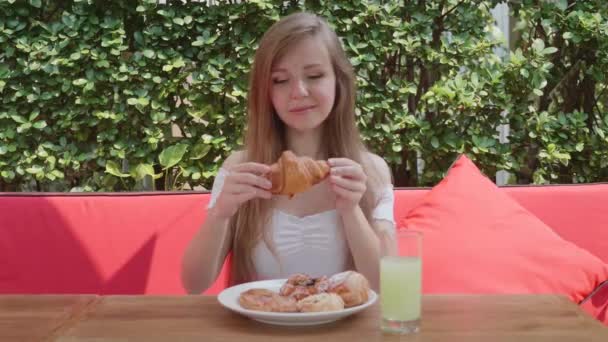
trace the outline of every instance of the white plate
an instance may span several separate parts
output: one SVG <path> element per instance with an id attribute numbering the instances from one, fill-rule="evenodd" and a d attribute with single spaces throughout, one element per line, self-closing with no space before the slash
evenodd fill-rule
<path id="1" fill-rule="evenodd" d="M 238 303 L 238 299 L 241 293 L 249 289 L 256 288 L 264 288 L 273 291 L 278 292 L 287 279 L 270 280 L 251 282 L 238 285 L 225 289 L 218 295 L 218 301 L 226 308 L 260 322 L 277 325 L 296 326 L 318 325 L 335 321 L 351 315 L 361 311 L 372 305 L 377 299 L 377 294 L 372 290 L 370 290 L 367 302 L 361 305 L 337 311 L 329 312 L 307 313 L 282 313 L 258 311 L 245 309 Z"/>

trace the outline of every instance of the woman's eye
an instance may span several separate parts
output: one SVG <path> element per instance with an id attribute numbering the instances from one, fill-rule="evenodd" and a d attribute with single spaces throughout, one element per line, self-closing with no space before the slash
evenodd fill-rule
<path id="1" fill-rule="evenodd" d="M 309 78 L 314 79 L 318 79 L 323 77 L 325 75 L 323 74 L 312 74 L 314 75 L 310 75 Z"/>
<path id="2" fill-rule="evenodd" d="M 287 80 L 285 79 L 274 79 L 272 80 L 273 84 L 281 84 L 287 82 Z"/>

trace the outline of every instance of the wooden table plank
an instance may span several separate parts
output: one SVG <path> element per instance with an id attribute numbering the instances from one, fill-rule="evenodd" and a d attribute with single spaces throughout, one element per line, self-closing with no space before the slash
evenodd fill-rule
<path id="1" fill-rule="evenodd" d="M 89 305 L 93 303 L 98 296 L 92 295 L 0 295 L 0 341 L 40 341 L 51 340 L 65 328 L 77 321 Z"/>
<path id="2" fill-rule="evenodd" d="M 279 327 L 256 322 L 226 310 L 212 296 L 179 296 L 173 297 L 151 296 L 104 296 L 83 319 L 65 331 L 57 340 L 63 342 L 89 342 L 105 340 L 122 341 L 230 341 L 262 342 L 283 341 L 287 338 L 291 341 L 392 341 L 468 341 L 515 341 L 519 342 L 536 341 L 558 342 L 567 341 L 608 341 L 608 330 L 566 299 L 562 297 L 548 295 L 494 296 L 425 296 L 423 300 L 423 312 L 421 332 L 413 336 L 403 337 L 382 334 L 379 328 L 380 312 L 377 304 L 358 314 L 338 322 L 314 327 Z"/>

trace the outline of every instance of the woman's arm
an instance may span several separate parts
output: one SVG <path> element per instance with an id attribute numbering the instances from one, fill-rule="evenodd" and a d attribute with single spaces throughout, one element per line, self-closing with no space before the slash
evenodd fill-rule
<path id="1" fill-rule="evenodd" d="M 342 212 L 341 216 L 347 241 L 354 261 L 355 267 L 357 271 L 363 274 L 370 282 L 371 287 L 377 291 L 379 287 L 379 271 L 380 249 L 380 240 L 359 206 L 348 212 Z"/>
<path id="2" fill-rule="evenodd" d="M 254 163 L 240 163 L 243 159 L 242 153 L 232 155 L 227 159 L 222 167 L 229 172 L 221 184 L 215 185 L 212 194 L 217 196 L 217 200 L 208 211 L 205 221 L 200 229 L 187 247 L 182 260 L 182 283 L 187 292 L 191 294 L 199 294 L 211 286 L 217 277 L 231 248 L 232 237 L 233 233 L 229 228 L 229 221 L 241 204 L 255 197 L 264 198 L 270 198 L 270 194 L 266 189 L 270 189 L 270 183 L 258 175 L 268 171 L 269 167 L 265 165 Z"/>
<path id="3" fill-rule="evenodd" d="M 217 217 L 214 208 L 210 208 L 204 223 L 192 240 L 186 250 L 182 262 L 182 283 L 188 294 L 199 294 L 211 286 L 217 277 L 231 247 L 232 234 L 228 228 L 228 218 Z"/>
<path id="4" fill-rule="evenodd" d="M 395 244 L 392 223 L 384 220 L 373 220 L 370 224 L 358 203 L 362 195 L 366 190 L 365 182 L 367 178 L 360 165 L 353 165 L 354 162 L 345 160 L 334 161 L 333 163 L 331 180 L 337 197 L 336 207 L 341 216 L 346 236 L 356 269 L 364 275 L 369 281 L 373 289 L 379 289 L 379 265 L 382 251 L 389 248 L 394 248 Z M 374 173 L 374 177 L 380 187 L 392 187 L 390 171 L 385 161 L 376 155 L 369 154 L 366 162 L 370 167 L 365 168 Z"/>

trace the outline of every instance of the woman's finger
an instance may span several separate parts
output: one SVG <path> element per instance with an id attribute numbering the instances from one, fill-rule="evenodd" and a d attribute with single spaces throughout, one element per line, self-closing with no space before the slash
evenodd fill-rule
<path id="1" fill-rule="evenodd" d="M 366 188 L 365 184 L 359 181 L 349 179 L 338 176 L 333 176 L 333 174 L 330 178 L 331 183 L 345 189 L 356 192 L 360 192 L 360 193 L 364 192 Z"/>
<path id="2" fill-rule="evenodd" d="M 356 165 L 358 164 L 354 161 L 350 159 L 346 158 L 329 158 L 328 161 L 329 165 L 333 167 L 342 166 Z"/>
<path id="3" fill-rule="evenodd" d="M 347 189 L 335 185 L 332 186 L 334 192 L 341 198 L 351 200 L 349 201 L 354 201 L 360 198 L 360 193 L 351 191 Z"/>
<path id="4" fill-rule="evenodd" d="M 239 184 L 243 184 L 256 186 L 263 189 L 269 189 L 272 187 L 272 183 L 267 179 L 263 177 L 256 175 L 252 173 L 234 173 L 232 176 L 235 183 Z"/>
<path id="5" fill-rule="evenodd" d="M 256 193 L 265 196 L 270 197 L 270 192 L 266 190 L 251 185 L 234 183 L 226 187 L 225 191 L 230 194 L 235 195 L 239 195 L 245 193 Z"/>
<path id="6" fill-rule="evenodd" d="M 348 178 L 360 180 L 365 180 L 366 176 L 362 169 L 359 165 L 351 165 L 347 166 L 331 167 L 331 175 L 348 177 Z"/>
<path id="7" fill-rule="evenodd" d="M 229 169 L 231 172 L 244 173 L 252 173 L 258 175 L 263 175 L 269 172 L 270 172 L 270 166 L 264 164 L 252 162 L 246 162 L 244 163 L 238 164 Z"/>
<path id="8" fill-rule="evenodd" d="M 243 203 L 250 200 L 254 198 L 258 198 L 269 199 L 271 198 L 271 193 L 259 190 L 258 190 L 255 191 L 242 193 L 237 195 L 235 195 L 235 201 L 238 203 Z"/>

